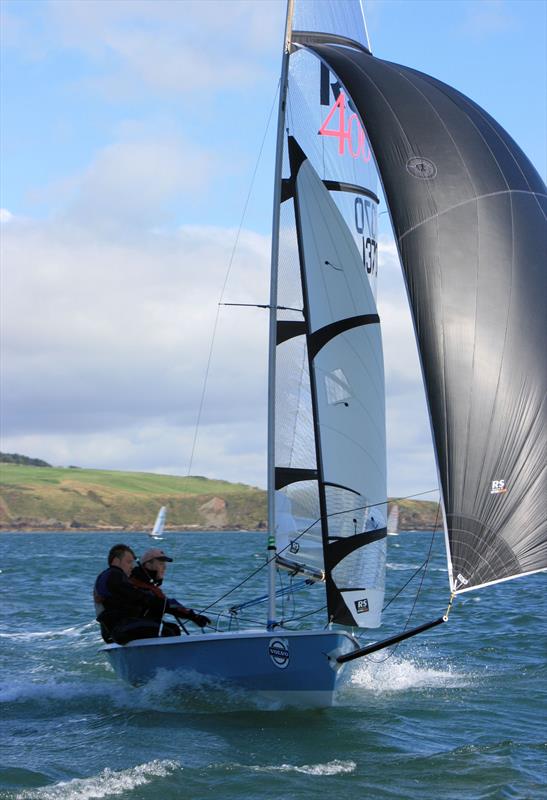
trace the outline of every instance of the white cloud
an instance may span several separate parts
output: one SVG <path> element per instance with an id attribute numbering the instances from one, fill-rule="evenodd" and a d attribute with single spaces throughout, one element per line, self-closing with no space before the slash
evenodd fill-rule
<path id="1" fill-rule="evenodd" d="M 7 223 L 11 221 L 14 217 L 14 216 L 9 210 L 4 208 L 0 208 L 0 223 Z"/>
<path id="2" fill-rule="evenodd" d="M 39 453 L 51 464 L 61 466 L 86 466 L 106 469 L 154 472 L 160 474 L 187 475 L 194 432 L 192 426 L 169 425 L 162 420 L 140 423 L 131 427 L 82 433 L 75 432 L 62 435 L 44 432 L 5 437 L 3 448 L 6 452 Z M 191 474 L 266 487 L 266 426 L 265 413 L 258 413 L 256 422 L 215 424 L 201 428 Z"/>
<path id="3" fill-rule="evenodd" d="M 183 228 L 173 234 L 142 233 L 129 244 L 98 237 L 69 224 L 28 223 L 10 228 L 2 238 L 4 285 L 2 314 L 4 447 L 24 453 L 33 445 L 50 461 L 107 467 L 152 468 L 157 462 L 176 472 L 188 461 L 220 290 L 224 280 L 235 232 L 210 228 Z M 257 438 L 242 435 L 256 423 L 265 431 L 265 371 L 267 320 L 264 311 L 223 309 L 220 313 L 210 379 L 195 464 L 198 469 L 203 448 L 212 455 L 202 472 L 224 476 L 229 463 L 225 448 L 241 449 L 233 464 L 257 463 Z M 268 292 L 269 239 L 243 231 L 228 290 L 239 302 L 263 302 Z M 142 441 L 147 429 L 156 433 L 147 440 L 147 456 Z M 241 469 L 251 481 L 251 469 Z"/>
<path id="4" fill-rule="evenodd" d="M 31 14 L 18 14 L 16 9 L 6 17 L 6 45 L 19 49 L 28 59 L 40 60 L 64 50 L 76 52 L 101 69 L 101 74 L 83 82 L 98 88 L 112 99 L 116 96 L 143 96 L 147 91 L 199 96 L 206 92 L 253 85 L 268 73 L 267 59 L 272 56 L 277 64 L 284 19 L 284 4 L 275 0 L 263 0 L 251 3 L 244 0 L 209 0 L 205 2 L 198 0 L 87 0 L 83 2 L 67 2 L 63 0 L 50 0 L 37 5 Z M 274 29 L 279 29 L 279 36 L 271 36 Z M 257 64 L 256 52 L 261 54 L 261 62 Z"/>
<path id="5" fill-rule="evenodd" d="M 506 3 L 502 0 L 477 0 L 467 4 L 462 20 L 462 29 L 466 34 L 479 38 L 483 38 L 512 30 L 518 27 L 518 19 L 511 14 Z"/>
<path id="6" fill-rule="evenodd" d="M 41 223 L 26 221 L 7 227 L 2 238 L 4 283 L 2 316 L 4 448 L 62 464 L 185 474 L 188 466 L 213 327 L 236 232 L 212 227 L 189 226 L 159 234 L 143 229 L 128 240 L 109 237 L 66 220 Z M 249 308 L 221 308 L 192 473 L 265 485 L 267 311 Z M 436 486 L 428 426 L 411 325 L 393 243 L 382 242 L 380 272 L 385 300 L 381 305 L 388 390 L 388 430 L 390 491 L 403 496 Z M 223 300 L 259 304 L 268 298 L 269 238 L 243 230 Z"/>
<path id="7" fill-rule="evenodd" d="M 140 228 L 160 223 L 165 217 L 169 203 L 177 197 L 192 198 L 193 203 L 204 194 L 209 185 L 216 161 L 212 155 L 176 136 L 165 137 L 160 134 L 153 138 L 137 139 L 114 142 L 100 151 L 90 166 L 76 182 L 77 187 L 68 209 L 68 217 L 94 229 L 112 230 L 122 227 Z"/>
<path id="8" fill-rule="evenodd" d="M 185 474 L 188 466 L 218 300 L 236 233 L 220 228 L 189 226 L 162 235 L 143 230 L 129 242 L 105 237 L 65 222 L 35 223 L 27 221 L 7 228 L 2 238 L 4 273 L 2 321 L 4 448 L 62 464 Z M 265 486 L 267 311 L 249 308 L 221 308 L 192 472 Z M 386 301 L 381 305 L 388 386 L 388 429 L 390 492 L 403 495 L 435 488 L 435 477 L 425 405 L 417 374 L 418 363 L 394 246 L 383 241 L 380 271 Z M 268 295 L 269 239 L 243 230 L 224 299 L 244 303 L 263 303 Z"/>
<path id="9" fill-rule="evenodd" d="M 390 236 L 382 236 L 379 243 L 379 313 L 381 318 L 386 380 L 386 418 L 388 453 L 388 485 L 390 493 L 405 496 L 437 488 L 437 480 L 426 401 L 421 378 L 421 371 L 410 312 L 395 243 Z"/>

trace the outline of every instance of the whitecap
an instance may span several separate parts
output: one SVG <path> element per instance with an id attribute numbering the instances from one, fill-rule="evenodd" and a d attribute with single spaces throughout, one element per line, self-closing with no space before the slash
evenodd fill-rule
<path id="1" fill-rule="evenodd" d="M 307 765 L 294 765 L 288 764 L 261 766 L 250 766 L 251 771 L 268 772 L 293 772 L 317 776 L 328 776 L 351 773 L 356 769 L 356 763 L 353 761 L 341 761 L 336 759 L 330 762 Z"/>
<path id="2" fill-rule="evenodd" d="M 42 639 L 64 637 L 72 637 L 81 636 L 84 632 L 97 629 L 97 625 L 94 621 L 78 626 L 73 626 L 66 628 L 41 631 L 13 632 L 0 632 L 0 638 L 26 641 L 36 639 Z"/>
<path id="3" fill-rule="evenodd" d="M 15 796 L 16 800 L 94 800 L 122 794 L 149 783 L 156 777 L 164 777 L 181 768 L 180 762 L 166 760 L 156 760 L 118 772 L 107 768 L 97 775 L 87 778 L 82 778 L 65 781 L 49 786 L 22 791 Z"/>

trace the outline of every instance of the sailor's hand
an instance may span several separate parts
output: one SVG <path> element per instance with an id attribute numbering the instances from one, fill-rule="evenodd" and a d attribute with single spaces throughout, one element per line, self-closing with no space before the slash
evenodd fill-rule
<path id="1" fill-rule="evenodd" d="M 196 624 L 201 628 L 202 628 L 211 623 L 210 619 L 206 616 L 201 614 L 196 614 L 190 619 Z"/>
<path id="2" fill-rule="evenodd" d="M 168 608 L 168 613 L 172 614 L 179 620 L 184 621 L 191 620 L 193 621 L 195 614 L 194 610 L 180 605 L 176 605 Z"/>

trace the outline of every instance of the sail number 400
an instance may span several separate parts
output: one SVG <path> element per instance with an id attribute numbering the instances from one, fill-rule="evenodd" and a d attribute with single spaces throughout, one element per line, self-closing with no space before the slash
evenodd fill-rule
<path id="1" fill-rule="evenodd" d="M 353 158 L 361 158 L 368 163 L 371 159 L 371 152 L 366 140 L 365 132 L 357 114 L 353 112 L 349 115 L 346 128 L 346 115 L 347 105 L 345 93 L 340 91 L 336 100 L 330 109 L 326 118 L 319 130 L 319 134 L 323 136 L 335 137 L 339 139 L 338 151 L 340 155 L 344 155 L 346 149 Z M 334 118 L 334 127 L 328 127 Z M 338 114 L 337 126 L 335 115 Z"/>

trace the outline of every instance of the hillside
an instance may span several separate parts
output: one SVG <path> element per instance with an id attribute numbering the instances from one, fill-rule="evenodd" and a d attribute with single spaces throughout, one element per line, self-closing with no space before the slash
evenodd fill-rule
<path id="1" fill-rule="evenodd" d="M 253 487 L 200 477 L 181 477 L 154 474 L 36 466 L 10 463 L 0 463 L 0 530 L 30 531 L 35 530 L 150 530 L 161 505 L 168 506 L 167 530 L 250 530 L 265 529 L 267 519 L 266 492 Z M 400 530 L 431 530 L 435 523 L 437 505 L 429 501 L 398 501 Z"/>
<path id="2" fill-rule="evenodd" d="M 69 468 L 47 468 L 1 463 L 0 468 L 0 530 L 145 530 L 152 527 L 160 505 L 168 506 L 168 528 L 179 530 L 190 529 L 254 529 L 266 527 L 266 496 L 264 491 L 252 487 L 199 477 L 184 478 L 164 475 Z"/>

